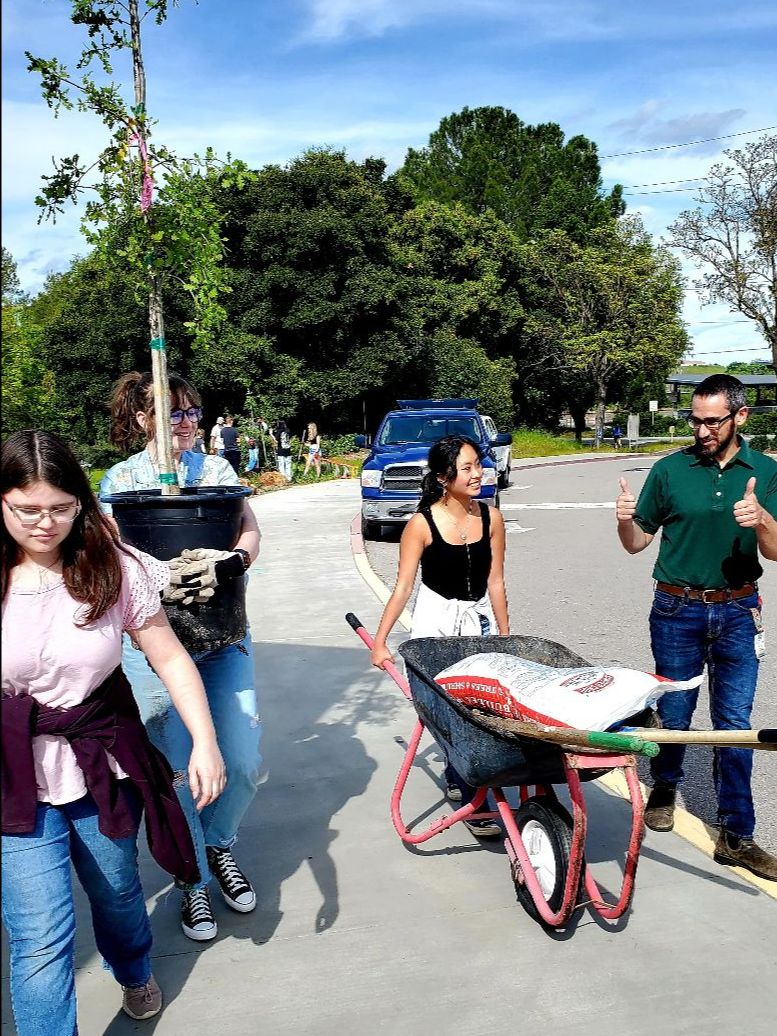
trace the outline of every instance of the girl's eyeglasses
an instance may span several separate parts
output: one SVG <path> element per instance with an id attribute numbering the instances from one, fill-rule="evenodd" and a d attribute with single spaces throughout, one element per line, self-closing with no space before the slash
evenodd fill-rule
<path id="1" fill-rule="evenodd" d="M 192 423 L 198 423 L 202 417 L 203 411 L 200 407 L 191 407 L 186 410 L 177 409 L 171 411 L 170 415 L 171 425 L 176 426 L 183 422 L 185 416 Z"/>
<path id="2" fill-rule="evenodd" d="M 10 504 L 4 500 L 8 508 L 23 527 L 33 527 L 38 525 L 46 515 L 58 524 L 66 524 L 74 522 L 80 512 L 81 508 L 79 501 L 75 500 L 71 503 L 57 506 L 49 509 L 15 505 Z"/>

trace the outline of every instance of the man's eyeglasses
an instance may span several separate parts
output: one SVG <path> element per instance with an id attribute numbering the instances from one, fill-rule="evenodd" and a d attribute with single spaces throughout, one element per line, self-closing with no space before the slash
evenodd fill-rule
<path id="1" fill-rule="evenodd" d="M 694 431 L 698 430 L 702 425 L 706 426 L 708 430 L 712 432 L 716 431 L 727 421 L 734 417 L 734 411 L 723 417 L 702 419 L 692 415 L 688 417 L 688 424 Z"/>
<path id="2" fill-rule="evenodd" d="M 79 501 L 75 500 L 71 503 L 57 506 L 49 509 L 24 506 L 12 505 L 5 501 L 7 507 L 23 527 L 33 527 L 39 524 L 46 515 L 58 524 L 66 524 L 74 522 L 81 509 Z"/>
<path id="3" fill-rule="evenodd" d="M 192 423 L 197 423 L 202 419 L 203 410 L 198 407 L 191 407 L 186 410 L 177 409 L 170 412 L 170 419 L 173 426 L 178 425 L 183 422 L 185 416 Z"/>

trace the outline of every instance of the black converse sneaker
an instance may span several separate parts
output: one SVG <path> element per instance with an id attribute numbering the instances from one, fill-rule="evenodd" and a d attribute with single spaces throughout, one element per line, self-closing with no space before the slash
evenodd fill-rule
<path id="1" fill-rule="evenodd" d="M 194 941 L 209 941 L 216 937 L 218 930 L 214 916 L 208 889 L 204 887 L 199 889 L 184 892 L 182 900 L 181 924 L 184 934 Z"/>
<path id="2" fill-rule="evenodd" d="M 225 901 L 227 905 L 236 911 L 246 913 L 254 910 L 256 903 L 256 896 L 250 883 L 236 863 L 230 849 L 207 846 L 206 850 L 208 862 L 211 871 L 218 883 Z"/>

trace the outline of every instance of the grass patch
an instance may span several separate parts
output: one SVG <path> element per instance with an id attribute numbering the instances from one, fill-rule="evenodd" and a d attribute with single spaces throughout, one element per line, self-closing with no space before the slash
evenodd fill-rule
<path id="1" fill-rule="evenodd" d="M 620 451 L 616 450 L 611 441 L 603 442 L 597 450 L 591 441 L 580 443 L 574 439 L 574 433 L 565 433 L 557 435 L 542 430 L 532 429 L 516 429 L 513 434 L 512 458 L 516 459 L 570 455 L 582 453 L 613 454 L 618 452 L 625 453 L 630 452 L 624 441 Z M 673 443 L 669 441 L 654 443 L 641 443 L 635 452 L 644 453 L 657 453 L 679 449 L 690 444 L 692 439 L 686 441 L 678 440 Z"/>
<path id="2" fill-rule="evenodd" d="M 573 438 L 557 435 L 539 429 L 516 429 L 513 434 L 512 456 L 517 459 L 524 458 L 541 457 L 590 452 L 592 448 L 591 444 L 579 443 Z M 609 445 L 602 445 L 599 452 L 612 452 L 613 447 Z"/>

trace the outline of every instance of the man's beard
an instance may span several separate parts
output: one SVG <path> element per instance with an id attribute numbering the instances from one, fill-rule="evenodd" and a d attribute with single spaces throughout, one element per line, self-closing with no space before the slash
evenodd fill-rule
<path id="1" fill-rule="evenodd" d="M 696 445 L 697 449 L 703 456 L 711 459 L 715 459 L 725 452 L 732 440 L 736 432 L 735 428 L 732 428 L 727 436 L 718 438 L 717 440 L 711 437 L 703 444 L 696 435 Z"/>

